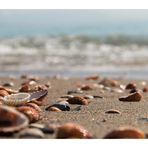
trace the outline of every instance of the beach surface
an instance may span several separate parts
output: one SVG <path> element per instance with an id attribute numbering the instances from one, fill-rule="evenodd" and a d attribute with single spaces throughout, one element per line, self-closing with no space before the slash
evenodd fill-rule
<path id="1" fill-rule="evenodd" d="M 42 110 L 41 119 L 35 123 L 38 123 L 52 125 L 62 125 L 66 123 L 74 123 L 78 124 L 82 126 L 92 134 L 94 138 L 104 138 L 105 135 L 114 129 L 121 127 L 133 127 L 137 128 L 142 131 L 146 134 L 148 133 L 148 112 L 147 108 L 148 104 L 148 93 L 146 90 L 145 92 L 141 91 L 142 97 L 141 101 L 135 102 L 125 102 L 119 101 L 119 97 L 128 96 L 130 91 L 122 88 L 130 83 L 135 83 L 137 89 L 141 90 L 148 87 L 148 81 L 140 80 L 129 80 L 122 78 L 116 79 L 117 85 L 115 86 L 106 86 L 102 87 L 100 83 L 105 77 L 99 77 L 95 80 L 86 80 L 86 77 L 80 78 L 69 78 L 57 76 L 50 77 L 46 76 L 47 77 L 39 77 L 35 80 L 37 85 L 44 85 L 48 84 L 49 88 L 48 89 L 48 95 L 44 98 L 43 103 L 40 107 Z M 83 90 L 83 93 L 71 93 L 71 95 L 76 96 L 87 96 L 85 95 L 98 96 L 98 97 L 91 99 L 89 99 L 90 101 L 89 105 L 70 104 L 70 111 L 65 111 L 57 112 L 44 110 L 49 106 L 52 105 L 61 100 L 65 100 L 67 98 L 61 98 L 61 96 L 67 95 L 68 91 L 75 90 L 83 85 L 87 85 L 92 86 L 92 90 Z M 22 83 L 27 82 L 29 77 L 24 78 L 18 77 L 0 77 L 0 85 L 5 85 L 3 84 L 11 82 L 15 85 L 7 88 L 15 89 L 17 90 L 21 87 Z M 44 138 L 56 138 L 56 133 L 51 134 L 46 134 Z M 111 109 L 115 109 L 119 111 L 119 113 L 105 113 Z M 16 138 L 15 134 L 8 138 Z M 2 138 L 6 138 L 8 137 L 0 137 Z"/>

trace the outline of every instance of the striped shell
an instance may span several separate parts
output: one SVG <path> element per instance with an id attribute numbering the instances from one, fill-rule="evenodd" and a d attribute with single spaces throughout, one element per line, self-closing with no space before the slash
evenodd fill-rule
<path id="1" fill-rule="evenodd" d="M 28 93 L 19 93 L 10 95 L 3 97 L 0 98 L 0 101 L 4 104 L 12 106 L 22 105 L 26 103 L 31 102 L 31 101 L 39 99 L 45 96 L 46 94 L 47 96 L 48 91 L 46 90 L 40 90 L 42 91 L 38 91 L 30 94 Z"/>

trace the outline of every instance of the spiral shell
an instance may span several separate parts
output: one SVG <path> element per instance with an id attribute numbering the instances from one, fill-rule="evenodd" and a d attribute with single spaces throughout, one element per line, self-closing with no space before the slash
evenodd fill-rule
<path id="1" fill-rule="evenodd" d="M 76 138 L 85 139 L 92 138 L 92 135 L 85 129 L 81 126 L 77 124 L 71 123 L 67 123 L 63 125 L 59 127 L 58 126 L 56 138 L 60 139 L 71 138 Z"/>

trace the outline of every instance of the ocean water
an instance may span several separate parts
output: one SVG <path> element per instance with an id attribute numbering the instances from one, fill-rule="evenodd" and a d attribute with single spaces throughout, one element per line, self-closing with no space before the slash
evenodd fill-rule
<path id="1" fill-rule="evenodd" d="M 36 11 L 26 10 L 21 11 L 5 10 L 1 10 L 0 13 L 0 75 L 15 75 L 27 73 L 33 74 L 44 75 L 60 74 L 66 76 L 82 76 L 90 74 L 100 74 L 106 76 L 121 77 L 141 79 L 147 79 L 148 69 L 148 30 L 147 26 L 148 22 L 146 18 L 148 17 L 148 11 L 128 11 L 130 10 L 123 11 L 107 10 L 100 11 L 86 10 L 88 11 L 80 10 L 63 10 L 45 11 L 41 10 Z M 136 13 L 137 17 L 134 17 Z"/>

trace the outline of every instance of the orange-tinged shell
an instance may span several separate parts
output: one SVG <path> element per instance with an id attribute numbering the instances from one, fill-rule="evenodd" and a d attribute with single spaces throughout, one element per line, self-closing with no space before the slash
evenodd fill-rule
<path id="1" fill-rule="evenodd" d="M 2 86 L 0 86 L 0 90 L 4 90 L 8 92 L 10 94 L 19 92 L 17 90 L 9 89 L 11 88 L 6 88 Z"/>
<path id="2" fill-rule="evenodd" d="M 21 107 L 17 107 L 17 110 L 21 112 L 26 115 L 29 119 L 30 123 L 38 121 L 40 118 L 40 113 L 35 109 L 29 106 L 19 106 Z"/>
<path id="3" fill-rule="evenodd" d="M 88 90 L 92 90 L 93 89 L 92 86 L 88 85 L 82 85 L 81 88 L 81 90 L 88 91 Z"/>
<path id="4" fill-rule="evenodd" d="M 134 139 L 144 139 L 145 138 L 145 134 L 141 131 L 140 130 L 135 128 L 122 127 L 117 129 L 116 129 L 107 134 L 104 138 L 107 139 L 131 139 L 129 138 Z"/>
<path id="5" fill-rule="evenodd" d="M 77 104 L 84 105 L 88 105 L 88 103 L 89 103 L 87 99 L 86 99 L 82 97 L 76 96 L 72 98 L 70 98 L 66 101 L 71 104 Z"/>
<path id="6" fill-rule="evenodd" d="M 141 100 L 142 96 L 143 95 L 139 92 L 134 92 L 136 93 L 133 93 L 126 97 L 122 97 L 118 99 L 121 101 L 128 102 L 137 102 Z"/>
<path id="7" fill-rule="evenodd" d="M 1 105 L 0 108 L 0 133 L 10 133 L 21 130 L 22 129 L 26 127 L 27 127 L 29 122 L 27 117 L 23 114 L 19 112 L 14 108 L 7 106 Z"/>
<path id="8" fill-rule="evenodd" d="M 0 90 L 0 96 L 3 97 L 8 96 L 10 94 L 5 90 Z"/>
<path id="9" fill-rule="evenodd" d="M 71 123 L 67 123 L 63 125 L 59 127 L 58 126 L 56 138 L 61 139 L 70 138 L 70 139 L 74 138 L 85 139 L 92 138 L 92 135 L 85 129 L 81 126 L 77 124 Z"/>
<path id="10" fill-rule="evenodd" d="M 41 113 L 41 109 L 37 104 L 33 103 L 28 103 L 25 105 L 33 108 L 38 112 Z"/>

